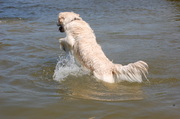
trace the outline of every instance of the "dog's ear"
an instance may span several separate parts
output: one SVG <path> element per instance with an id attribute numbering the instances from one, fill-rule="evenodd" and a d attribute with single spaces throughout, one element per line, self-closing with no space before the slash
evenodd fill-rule
<path id="1" fill-rule="evenodd" d="M 82 20 L 82 18 L 80 17 L 75 17 L 74 20 Z"/>
<path id="2" fill-rule="evenodd" d="M 79 14 L 74 13 L 75 15 L 74 20 L 82 20 L 82 19 Z"/>

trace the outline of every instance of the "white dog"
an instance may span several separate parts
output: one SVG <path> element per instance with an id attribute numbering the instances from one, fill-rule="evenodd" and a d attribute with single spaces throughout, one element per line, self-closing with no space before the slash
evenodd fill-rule
<path id="1" fill-rule="evenodd" d="M 61 47 L 66 51 L 70 51 L 74 56 L 76 61 L 82 66 L 86 68 L 92 72 L 94 76 L 98 79 L 109 83 L 113 83 L 123 81 L 123 80 L 133 82 L 142 82 L 144 76 L 145 79 L 148 72 L 148 66 L 144 61 L 140 61 L 123 66 L 120 64 L 115 64 L 107 58 L 102 50 L 100 45 L 96 42 L 96 38 L 93 31 L 90 27 L 89 24 L 84 21 L 78 14 L 71 12 L 61 12 L 63 13 L 59 13 L 57 26 L 61 26 L 59 28 L 60 32 L 65 32 L 67 37 L 60 39 Z"/>

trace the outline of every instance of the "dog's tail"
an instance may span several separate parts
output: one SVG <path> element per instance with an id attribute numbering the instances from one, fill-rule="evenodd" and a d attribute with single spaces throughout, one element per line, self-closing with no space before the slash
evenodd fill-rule
<path id="1" fill-rule="evenodd" d="M 143 61 L 138 61 L 134 63 L 131 63 L 127 65 L 122 66 L 121 64 L 115 64 L 116 70 L 115 72 L 114 70 L 114 76 L 116 77 L 114 77 L 116 80 L 116 82 L 126 81 L 133 82 L 142 82 L 144 77 L 146 79 L 147 79 L 146 75 L 148 74 L 148 67 L 147 63 L 146 63 Z"/>

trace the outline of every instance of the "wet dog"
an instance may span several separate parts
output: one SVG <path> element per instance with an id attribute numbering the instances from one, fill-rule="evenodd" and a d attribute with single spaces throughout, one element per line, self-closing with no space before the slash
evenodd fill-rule
<path id="1" fill-rule="evenodd" d="M 57 26 L 58 24 L 59 28 L 60 33 L 61 32 L 65 32 L 67 37 L 60 39 L 60 43 L 63 49 L 67 52 L 71 52 L 77 62 L 83 67 L 89 70 L 97 79 L 110 83 L 121 82 L 121 81 L 138 82 L 142 82 L 148 72 L 148 64 L 143 61 L 138 61 L 134 63 L 131 63 L 127 65 L 123 66 L 120 64 L 115 64 L 107 58 L 103 51 L 102 50 L 101 46 L 97 43 L 95 35 L 89 24 L 84 21 L 80 16 L 80 15 L 73 12 L 61 12 L 63 13 L 59 13 Z"/>

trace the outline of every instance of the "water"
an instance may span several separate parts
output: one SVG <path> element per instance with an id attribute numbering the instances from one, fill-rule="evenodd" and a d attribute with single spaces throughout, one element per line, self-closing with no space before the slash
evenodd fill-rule
<path id="1" fill-rule="evenodd" d="M 51 118 L 74 119 L 132 119 L 140 118 L 153 119 L 176 119 L 180 116 L 179 112 L 180 108 L 180 97 L 179 93 L 180 89 L 180 51 L 180 4 L 179 0 L 86 0 L 52 0 L 48 1 L 42 0 L 0 0 L 0 118 L 5 119 L 31 119 L 40 118 L 47 119 Z M 66 36 L 59 32 L 56 23 L 58 13 L 62 11 L 73 11 L 80 14 L 83 19 L 89 23 L 96 34 L 97 40 L 102 47 L 107 57 L 117 63 L 125 64 L 139 60 L 145 60 L 150 66 L 148 78 L 150 82 L 138 83 L 131 83 L 125 82 L 117 84 L 109 84 L 96 81 L 90 74 L 81 72 L 76 66 L 62 67 L 58 71 L 56 66 L 66 59 L 64 52 L 59 49 L 58 39 Z"/>

